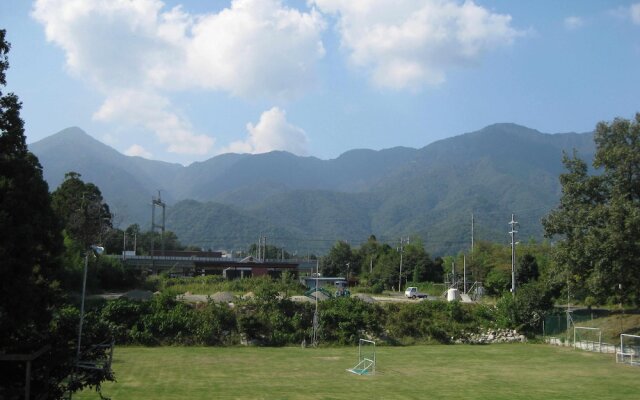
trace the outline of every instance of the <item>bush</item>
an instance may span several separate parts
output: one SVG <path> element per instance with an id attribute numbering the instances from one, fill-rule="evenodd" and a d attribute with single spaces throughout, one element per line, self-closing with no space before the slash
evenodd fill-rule
<path id="1" fill-rule="evenodd" d="M 378 336 L 382 331 L 382 309 L 375 304 L 365 302 L 357 298 L 352 298 L 342 297 L 327 300 L 323 302 L 320 310 L 319 333 L 322 341 L 330 342 L 344 345 L 349 344 L 357 344 L 360 338 L 367 337 Z"/>
<path id="2" fill-rule="evenodd" d="M 553 304 L 550 293 L 542 284 L 534 281 L 522 286 L 517 290 L 516 295 L 506 294 L 497 301 L 496 308 L 496 320 L 499 327 L 515 329 L 531 334 L 539 330 L 546 314 L 553 308 Z"/>
<path id="3" fill-rule="evenodd" d="M 199 320 L 197 326 L 195 334 L 197 342 L 208 345 L 220 345 L 233 344 L 235 336 L 237 335 L 238 324 L 236 316 L 233 310 L 226 305 L 209 301 L 205 307 L 199 310 L 196 314 Z"/>
<path id="4" fill-rule="evenodd" d="M 422 301 L 424 302 L 403 304 L 399 303 L 387 305 L 385 327 L 390 337 L 409 343 L 417 341 L 424 342 L 450 343 L 451 338 L 458 337 L 462 331 L 475 331 L 481 327 L 490 325 L 493 317 L 484 306 L 462 304 L 458 302 L 451 302 L 447 303 L 440 301 L 432 302 Z"/>
<path id="5" fill-rule="evenodd" d="M 509 272 L 499 269 L 494 268 L 488 273 L 486 278 L 484 282 L 484 286 L 487 294 L 491 296 L 501 296 L 505 292 L 509 290 L 511 283 L 511 277 Z"/>

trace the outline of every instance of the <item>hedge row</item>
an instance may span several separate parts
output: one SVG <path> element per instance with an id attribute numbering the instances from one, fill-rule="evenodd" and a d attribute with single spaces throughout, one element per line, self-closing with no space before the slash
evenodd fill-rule
<path id="1" fill-rule="evenodd" d="M 95 329 L 106 331 L 120 344 L 165 345 L 221 345 L 250 344 L 273 346 L 310 343 L 312 337 L 315 306 L 311 303 L 301 303 L 278 298 L 277 293 L 258 293 L 255 298 L 236 303 L 232 307 L 225 303 L 210 302 L 193 306 L 177 301 L 170 295 L 160 295 L 147 302 L 139 302 L 123 299 L 110 301 L 94 306 L 87 317 Z M 373 338 L 392 344 L 433 343 L 450 343 L 464 332 L 477 332 L 488 327 L 496 327 L 499 309 L 488 306 L 435 301 L 383 304 L 369 303 L 356 298 L 337 298 L 321 302 L 318 312 L 318 340 L 324 344 L 354 344 L 362 337 Z"/>

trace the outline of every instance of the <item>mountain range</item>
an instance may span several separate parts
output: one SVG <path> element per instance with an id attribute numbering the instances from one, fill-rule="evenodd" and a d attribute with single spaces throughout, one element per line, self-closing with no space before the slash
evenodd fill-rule
<path id="1" fill-rule="evenodd" d="M 114 214 L 114 225 L 123 228 L 135 222 L 147 230 L 151 224 L 151 199 L 159 193 L 167 205 L 166 228 L 176 233 L 182 243 L 217 249 L 244 249 L 264 234 L 268 243 L 284 247 L 291 253 L 324 252 L 338 240 L 346 240 L 357 246 L 373 234 L 380 240 L 391 243 L 403 236 L 420 237 L 429 251 L 437 255 L 460 251 L 470 246 L 472 213 L 474 221 L 474 239 L 507 242 L 511 214 L 515 213 L 521 240 L 542 238 L 541 218 L 557 204 L 561 190 L 558 177 L 562 170 L 562 153 L 576 150 L 583 159 L 591 161 L 595 150 L 592 133 L 569 133 L 547 134 L 516 124 L 502 123 L 488 126 L 480 130 L 435 142 L 419 149 L 399 147 L 377 151 L 362 149 L 348 151 L 334 159 L 324 160 L 277 151 L 261 154 L 225 154 L 186 166 L 124 155 L 93 138 L 79 128 L 69 128 L 30 145 L 30 150 L 39 158 L 51 190 L 55 190 L 69 170 L 81 173 L 83 181 L 96 183 Z"/>

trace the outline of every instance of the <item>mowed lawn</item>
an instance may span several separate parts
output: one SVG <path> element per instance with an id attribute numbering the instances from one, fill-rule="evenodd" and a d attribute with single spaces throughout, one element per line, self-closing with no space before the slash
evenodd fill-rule
<path id="1" fill-rule="evenodd" d="M 357 362 L 357 347 L 305 349 L 296 347 L 274 348 L 242 347 L 221 348 L 217 347 L 119 347 L 115 349 L 113 366 L 117 382 L 103 385 L 103 394 L 113 400 L 134 399 L 356 399 L 574 399 L 640 399 L 640 368 L 617 364 L 612 354 L 596 354 L 539 344 L 506 344 L 481 346 L 459 345 L 444 346 L 377 347 L 377 372 L 375 376 L 359 376 L 346 372 Z M 99 398 L 94 391 L 86 391 L 73 398 L 80 399 Z"/>

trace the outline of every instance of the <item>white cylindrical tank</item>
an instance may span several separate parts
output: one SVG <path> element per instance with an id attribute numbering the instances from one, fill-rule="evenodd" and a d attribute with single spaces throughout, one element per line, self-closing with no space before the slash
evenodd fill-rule
<path id="1" fill-rule="evenodd" d="M 456 301 L 458 298 L 458 289 L 454 288 L 450 288 L 447 292 L 447 301 L 451 302 L 452 301 Z"/>

